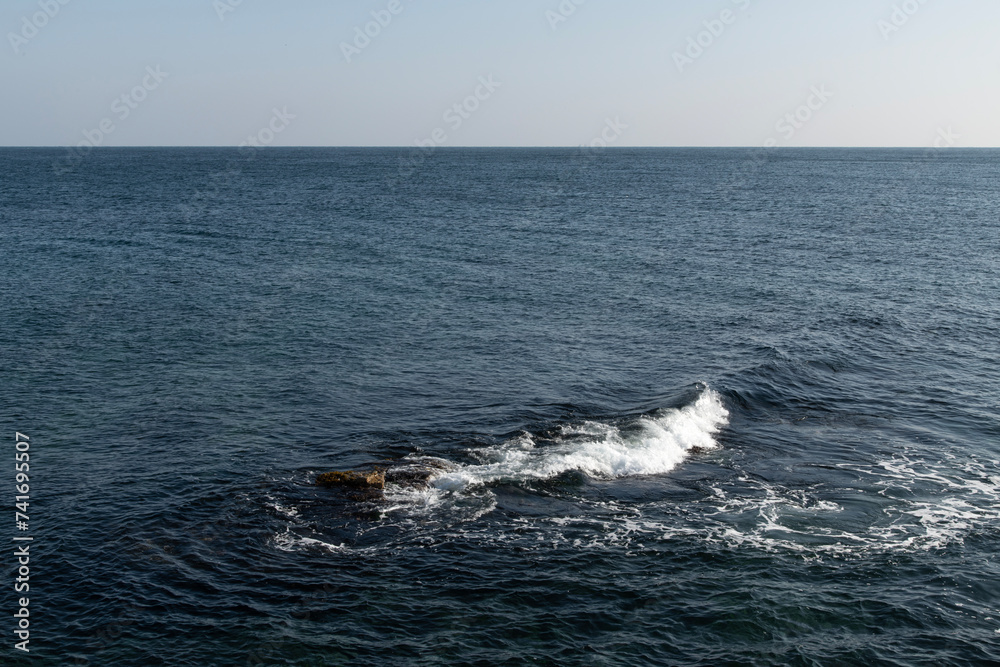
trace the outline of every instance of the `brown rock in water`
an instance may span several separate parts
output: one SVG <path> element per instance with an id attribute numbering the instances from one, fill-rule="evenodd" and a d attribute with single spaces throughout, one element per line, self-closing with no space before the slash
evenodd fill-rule
<path id="1" fill-rule="evenodd" d="M 375 470 L 370 472 L 346 471 L 339 471 L 324 473 L 317 476 L 316 485 L 327 487 L 334 487 L 354 489 L 384 489 L 385 473 L 381 470 Z"/>

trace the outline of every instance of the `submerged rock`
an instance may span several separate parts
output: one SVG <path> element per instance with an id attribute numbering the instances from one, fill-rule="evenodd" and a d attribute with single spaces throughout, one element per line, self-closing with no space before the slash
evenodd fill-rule
<path id="1" fill-rule="evenodd" d="M 420 488 L 427 488 L 430 478 L 444 471 L 455 469 L 455 464 L 447 460 L 434 457 L 408 457 L 400 461 L 400 465 L 390 467 L 385 474 L 386 481 L 405 487 Z"/>
<path id="2" fill-rule="evenodd" d="M 368 472 L 350 471 L 338 471 L 323 473 L 317 476 L 316 481 L 317 485 L 326 487 L 356 489 L 383 489 L 385 482 L 385 472 L 380 469 Z"/>

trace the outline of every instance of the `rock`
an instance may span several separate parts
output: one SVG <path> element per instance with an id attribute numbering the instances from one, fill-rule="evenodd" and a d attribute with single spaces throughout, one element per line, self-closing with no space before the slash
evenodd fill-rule
<path id="1" fill-rule="evenodd" d="M 317 486 L 342 489 L 353 492 L 347 495 L 363 497 L 365 499 L 380 497 L 386 482 L 399 486 L 421 489 L 427 487 L 429 479 L 440 472 L 454 469 L 457 465 L 444 459 L 418 456 L 404 458 L 395 465 L 390 461 L 388 467 L 374 469 L 370 471 L 336 471 L 319 474 L 315 479 Z"/>
<path id="2" fill-rule="evenodd" d="M 401 465 L 390 467 L 385 473 L 385 480 L 397 485 L 421 489 L 427 487 L 429 479 L 440 472 L 454 469 L 456 465 L 446 460 L 432 457 L 408 457 L 400 461 Z"/>
<path id="3" fill-rule="evenodd" d="M 316 477 L 316 484 L 320 486 L 336 488 L 361 489 L 383 489 L 385 482 L 385 472 L 377 469 L 369 472 L 349 471 L 338 471 L 323 473 Z"/>

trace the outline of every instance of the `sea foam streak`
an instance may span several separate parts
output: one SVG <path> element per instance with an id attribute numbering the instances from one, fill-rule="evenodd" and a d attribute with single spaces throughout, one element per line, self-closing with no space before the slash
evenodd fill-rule
<path id="1" fill-rule="evenodd" d="M 728 413 L 716 391 L 706 388 L 694 403 L 679 409 L 664 409 L 652 415 L 640 417 L 633 423 L 619 426 L 589 421 L 573 426 L 563 427 L 551 443 L 537 444 L 533 435 L 524 434 L 500 445 L 476 452 L 485 462 L 479 465 L 467 465 L 435 475 L 429 480 L 432 487 L 440 490 L 455 491 L 496 481 L 519 482 L 552 478 L 564 472 L 577 471 L 608 478 L 666 473 L 672 470 L 684 460 L 691 451 L 718 447 L 714 436 L 728 421 Z"/>

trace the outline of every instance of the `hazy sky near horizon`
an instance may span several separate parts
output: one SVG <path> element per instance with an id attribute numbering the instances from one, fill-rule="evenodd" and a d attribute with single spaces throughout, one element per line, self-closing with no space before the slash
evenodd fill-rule
<path id="1" fill-rule="evenodd" d="M 86 141 L 101 145 L 237 145 L 249 139 L 273 146 L 411 146 L 418 141 L 445 146 L 573 146 L 605 143 L 612 146 L 999 146 L 1000 70 L 1000 4 L 994 0 L 840 0 L 828 3 L 809 0 L 366 0 L 333 2 L 316 0 L 5 0 L 0 7 L 0 84 L 3 94 L 0 146 L 64 146 Z"/>

